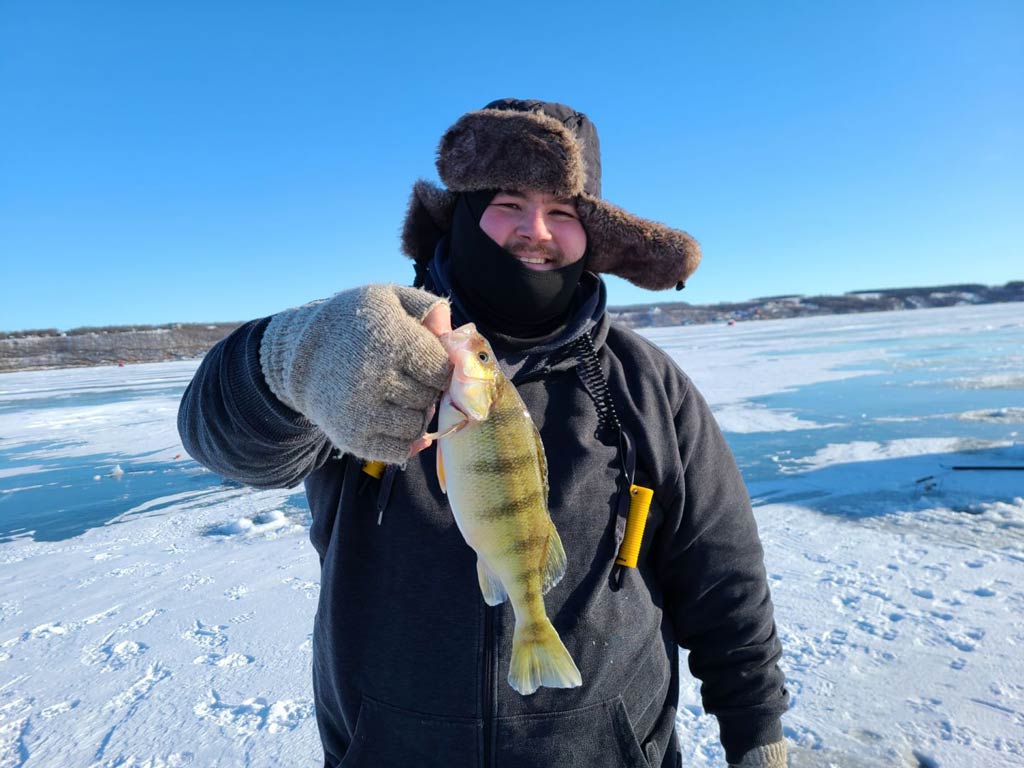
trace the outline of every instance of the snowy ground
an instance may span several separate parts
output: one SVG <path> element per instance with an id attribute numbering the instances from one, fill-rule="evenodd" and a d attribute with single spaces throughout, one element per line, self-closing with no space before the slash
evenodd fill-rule
<path id="1" fill-rule="evenodd" d="M 748 481 L 764 541 L 794 706 L 785 721 L 793 766 L 1024 766 L 1024 472 L 976 468 L 1024 466 L 1024 309 L 1015 304 L 648 331 L 692 375 L 713 406 Z M 184 456 L 173 425 L 177 403 L 195 362 L 0 375 L 0 766 L 317 766 L 320 755 L 310 688 L 310 635 L 318 588 L 316 556 L 306 540 L 307 510 L 301 492 L 255 492 L 219 480 Z M 689 766 L 724 766 L 714 720 L 702 714 L 695 682 L 685 685 L 678 726 Z"/>

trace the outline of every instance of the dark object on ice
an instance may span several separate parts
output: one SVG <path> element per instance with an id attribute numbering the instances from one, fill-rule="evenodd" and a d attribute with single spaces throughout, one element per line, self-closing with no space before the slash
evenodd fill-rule
<path id="1" fill-rule="evenodd" d="M 955 471 L 1024 471 L 1024 466 L 996 466 L 974 465 L 961 465 L 957 466 L 952 466 L 951 469 Z"/>

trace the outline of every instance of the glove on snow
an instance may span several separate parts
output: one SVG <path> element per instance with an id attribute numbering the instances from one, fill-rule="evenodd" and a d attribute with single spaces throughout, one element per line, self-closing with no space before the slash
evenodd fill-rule
<path id="1" fill-rule="evenodd" d="M 366 459 L 399 464 L 407 459 L 411 444 L 427 430 L 429 409 L 447 383 L 450 370 L 449 358 L 437 338 L 421 322 L 435 306 L 447 301 L 423 290 L 392 285 L 374 284 L 342 292 L 330 298 L 274 314 L 264 333 L 260 349 L 261 368 L 270 389 L 278 399 L 316 424 L 339 450 Z"/>
<path id="2" fill-rule="evenodd" d="M 728 768 L 786 768 L 787 762 L 787 752 L 785 739 L 747 751 L 738 763 L 730 763 Z"/>

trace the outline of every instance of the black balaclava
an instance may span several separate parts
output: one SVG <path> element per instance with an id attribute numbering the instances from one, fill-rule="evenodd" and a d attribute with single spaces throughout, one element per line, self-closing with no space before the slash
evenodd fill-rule
<path id="1" fill-rule="evenodd" d="M 474 318 L 488 328 L 516 338 L 534 338 L 548 334 L 565 322 L 571 309 L 580 279 L 585 269 L 586 255 L 575 263 L 557 269 L 544 271 L 531 270 L 489 237 L 479 226 L 480 219 L 496 191 L 460 193 L 455 207 L 450 235 L 450 254 L 453 284 L 460 299 Z"/>

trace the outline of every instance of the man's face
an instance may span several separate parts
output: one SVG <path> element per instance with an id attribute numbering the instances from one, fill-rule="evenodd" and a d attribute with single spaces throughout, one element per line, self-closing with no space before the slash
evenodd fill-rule
<path id="1" fill-rule="evenodd" d="M 579 219 L 574 201 L 570 198 L 560 198 L 549 193 L 532 190 L 517 191 L 501 191 L 495 196 L 482 215 L 479 226 L 490 238 L 512 254 L 529 269 L 541 271 L 559 268 L 579 261 L 586 251 L 586 234 Z"/>

